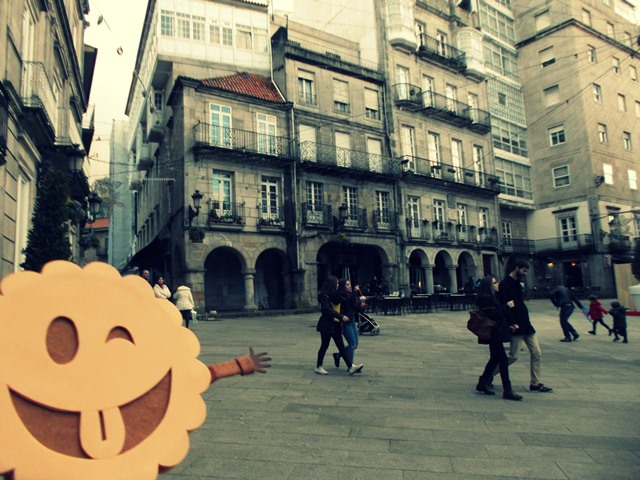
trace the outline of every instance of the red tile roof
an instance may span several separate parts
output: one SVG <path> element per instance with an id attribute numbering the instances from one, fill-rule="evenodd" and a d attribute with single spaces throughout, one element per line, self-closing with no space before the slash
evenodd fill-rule
<path id="1" fill-rule="evenodd" d="M 267 101 L 281 104 L 286 103 L 284 99 L 270 78 L 244 72 L 233 75 L 202 80 L 202 84 L 207 87 L 214 88 Z"/>

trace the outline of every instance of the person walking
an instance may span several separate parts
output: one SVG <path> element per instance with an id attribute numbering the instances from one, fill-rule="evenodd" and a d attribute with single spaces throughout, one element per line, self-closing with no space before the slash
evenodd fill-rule
<path id="1" fill-rule="evenodd" d="M 553 304 L 560 309 L 559 313 L 560 325 L 564 335 L 564 338 L 559 341 L 564 342 L 570 342 L 578 340 L 579 336 L 580 336 L 575 329 L 569 322 L 569 318 L 574 310 L 574 304 L 583 311 L 583 306 L 575 296 L 570 292 L 568 288 L 563 285 L 559 285 L 550 291 L 550 297 Z"/>
<path id="2" fill-rule="evenodd" d="M 158 276 L 155 284 L 153 288 L 156 298 L 171 299 L 171 291 L 164 282 L 163 276 Z"/>
<path id="3" fill-rule="evenodd" d="M 613 334 L 613 330 L 607 325 L 603 322 L 604 315 L 608 314 L 608 312 L 594 294 L 589 297 L 590 302 L 588 312 L 589 317 L 592 323 L 592 330 L 588 332 L 589 334 L 596 335 L 596 329 L 598 322 L 607 329 L 609 337 Z"/>
<path id="4" fill-rule="evenodd" d="M 316 330 L 321 334 L 321 344 L 317 356 L 317 361 L 315 373 L 322 375 L 326 375 L 329 373 L 323 367 L 324 357 L 332 339 L 339 351 L 340 356 L 343 358 L 348 368 L 348 374 L 353 375 L 362 371 L 363 365 L 354 365 L 344 344 L 342 336 L 342 328 L 340 322 L 349 322 L 349 317 L 340 312 L 340 298 L 338 295 L 338 279 L 334 276 L 328 276 L 325 280 L 323 284 L 318 298 L 321 310 L 321 315 L 317 323 Z"/>
<path id="5" fill-rule="evenodd" d="M 508 310 L 510 318 L 509 325 L 518 325 L 517 330 L 512 333 L 508 357 L 510 365 L 516 361 L 523 341 L 526 345 L 530 354 L 530 392 L 549 392 L 553 389 L 541 383 L 541 351 L 534 327 L 531 323 L 527 306 L 524 301 L 523 287 L 521 283 L 525 280 L 529 267 L 529 263 L 521 259 L 517 259 L 506 276 L 499 284 L 499 300 L 501 305 L 506 305 L 513 300 L 514 306 Z"/>
<path id="6" fill-rule="evenodd" d="M 627 334 L 627 325 L 626 314 L 627 308 L 623 306 L 617 301 L 613 301 L 611 304 L 611 308 L 608 313 L 613 316 L 613 332 L 615 335 L 614 342 L 619 342 L 619 336 L 623 337 L 623 343 L 628 343 Z"/>
<path id="7" fill-rule="evenodd" d="M 348 317 L 350 321 L 342 322 L 342 333 L 347 342 L 347 348 L 352 364 L 355 356 L 355 350 L 357 349 L 359 342 L 357 322 L 357 313 L 359 309 L 364 307 L 359 298 L 363 295 L 358 284 L 352 289 L 350 280 L 342 279 L 338 283 L 338 295 L 340 299 L 340 312 Z M 340 363 L 340 353 L 336 351 L 333 356 L 335 366 L 339 369 Z"/>
<path id="8" fill-rule="evenodd" d="M 189 324 L 192 318 L 192 312 L 194 309 L 194 303 L 191 290 L 188 286 L 182 285 L 177 288 L 175 293 L 173 294 L 173 298 L 176 306 L 180 312 L 185 323 L 185 326 L 188 330 Z"/>
<path id="9" fill-rule="evenodd" d="M 508 358 L 504 348 L 503 343 L 510 341 L 512 332 L 517 330 L 517 325 L 508 326 L 505 309 L 512 309 L 515 305 L 513 299 L 501 307 L 497 297 L 499 290 L 499 283 L 492 275 L 484 277 L 480 282 L 476 300 L 476 307 L 484 312 L 492 320 L 497 324 L 492 328 L 489 341 L 478 339 L 478 343 L 489 345 L 490 356 L 476 387 L 476 392 L 495 395 L 492 383 L 494 369 L 498 366 L 503 388 L 503 399 L 519 401 L 524 397 L 513 392 L 509 376 L 508 365 Z"/>

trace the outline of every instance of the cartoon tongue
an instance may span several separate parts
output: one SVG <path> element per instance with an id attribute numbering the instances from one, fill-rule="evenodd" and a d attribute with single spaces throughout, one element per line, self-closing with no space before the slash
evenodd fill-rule
<path id="1" fill-rule="evenodd" d="M 118 407 L 106 410 L 81 412 L 80 429 L 80 440 L 83 449 L 88 456 L 95 459 L 100 459 L 112 457 L 118 455 L 123 449 L 126 435 L 124 422 Z"/>

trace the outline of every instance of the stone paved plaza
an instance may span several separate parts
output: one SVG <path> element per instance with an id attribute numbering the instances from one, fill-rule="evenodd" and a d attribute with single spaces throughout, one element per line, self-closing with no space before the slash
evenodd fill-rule
<path id="1" fill-rule="evenodd" d="M 248 345 L 270 352 L 274 364 L 267 374 L 221 380 L 203 395 L 209 408 L 206 423 L 192 434 L 190 454 L 177 468 L 161 476 L 165 479 L 340 479 L 365 480 L 470 479 L 640 479 L 640 333 L 637 317 L 629 317 L 629 345 L 615 343 L 602 331 L 595 337 L 586 333 L 591 327 L 577 311 L 570 319 L 582 336 L 575 344 L 559 343 L 562 337 L 555 308 L 547 300 L 533 300 L 528 303 L 543 351 L 543 382 L 555 389 L 550 393 L 529 393 L 528 351 L 521 352 L 520 360 L 510 368 L 514 389 L 525 397 L 522 402 L 504 401 L 497 381 L 495 398 L 475 393 L 474 385 L 488 356 L 488 347 L 478 345 L 466 328 L 467 312 L 446 312 L 375 317 L 383 333 L 378 337 L 362 336 L 356 360 L 365 364 L 362 375 L 351 377 L 333 367 L 330 348 L 325 365 L 330 374 L 324 377 L 314 373 L 319 336 L 314 329 L 318 314 L 234 318 L 200 323 L 193 327 L 202 343 L 202 360 L 207 363 L 225 361 L 248 351 Z"/>

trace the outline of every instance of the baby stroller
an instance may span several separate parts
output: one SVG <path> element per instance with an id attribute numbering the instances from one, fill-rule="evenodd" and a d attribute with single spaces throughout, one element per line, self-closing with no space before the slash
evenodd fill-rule
<path id="1" fill-rule="evenodd" d="M 358 330 L 359 334 L 369 333 L 369 335 L 374 336 L 380 335 L 380 328 L 378 324 L 372 317 L 362 311 L 358 313 L 358 319 L 359 325 Z"/>

